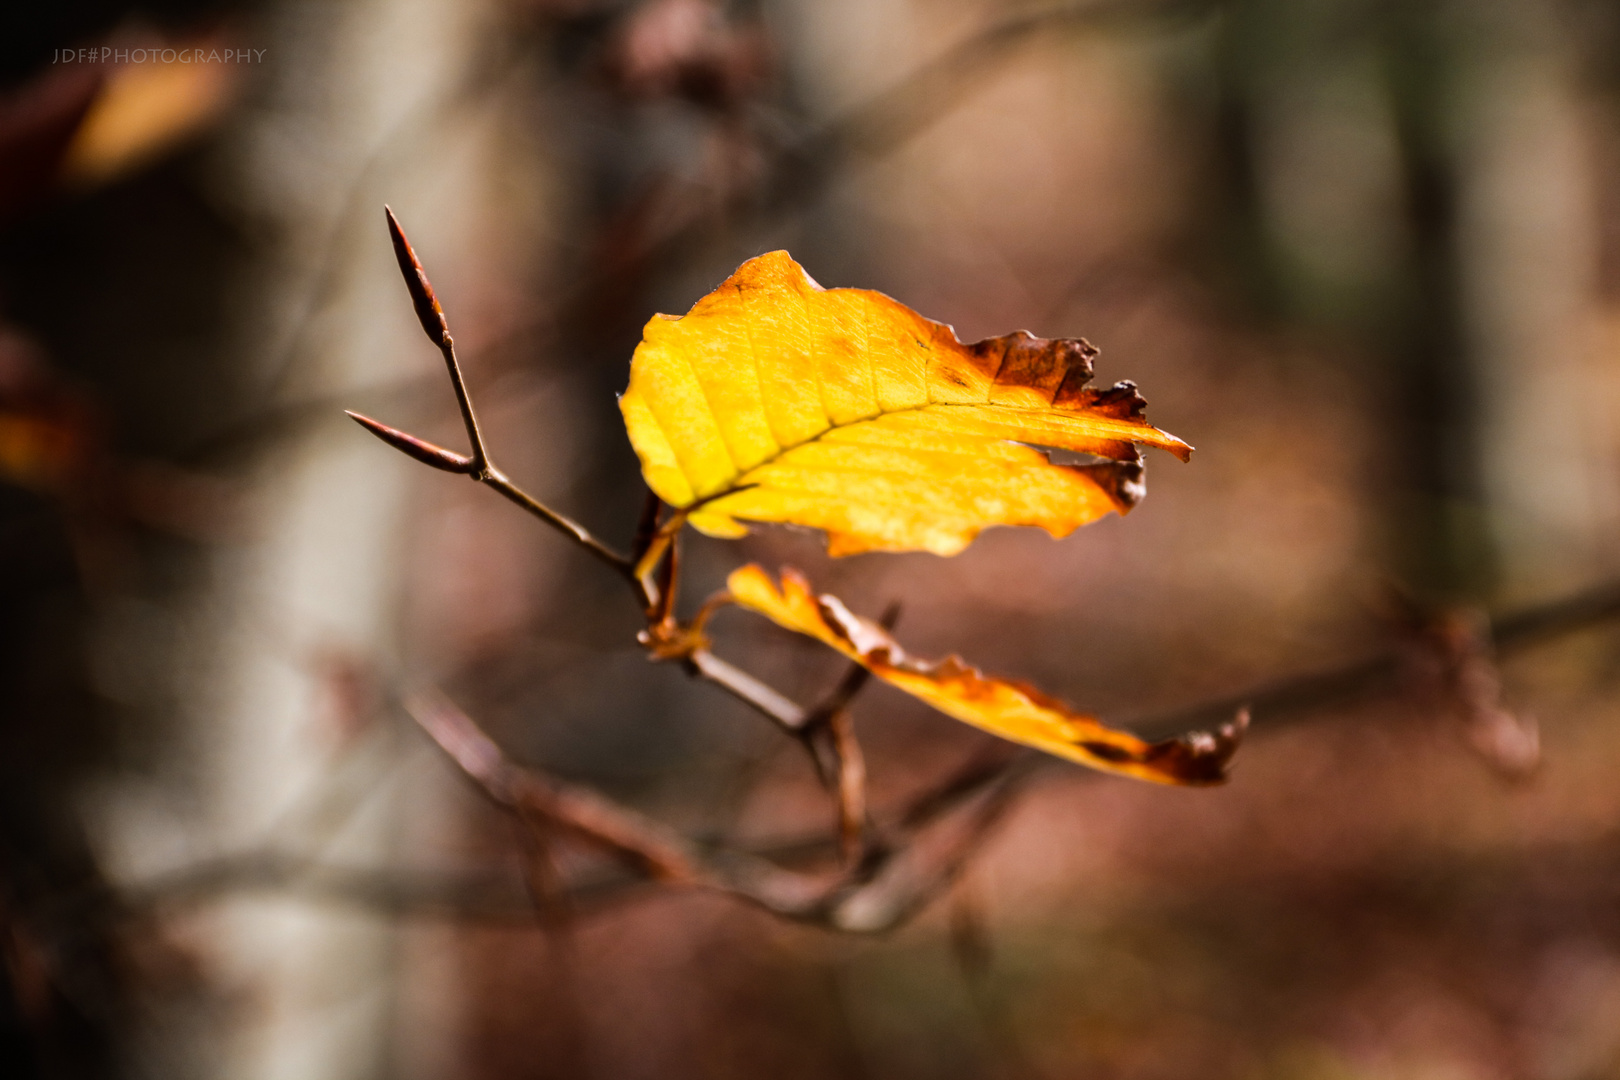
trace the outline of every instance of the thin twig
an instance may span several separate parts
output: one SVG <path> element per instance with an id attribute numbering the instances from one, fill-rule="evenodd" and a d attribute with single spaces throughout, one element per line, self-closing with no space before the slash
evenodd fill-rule
<path id="1" fill-rule="evenodd" d="M 1066 29 L 1101 32 L 1194 25 L 1218 11 L 1226 0 L 1095 0 L 1059 4 L 1000 18 L 901 77 L 900 81 L 812 128 L 808 133 L 775 148 L 773 165 L 764 186 L 744 186 L 717 201 L 712 213 L 694 213 L 678 226 L 644 242 L 628 272 L 622 262 L 594 272 L 568 306 L 586 309 L 617 281 L 693 247 L 721 218 L 739 211 L 753 211 L 755 228 L 769 233 L 772 226 L 819 195 L 842 166 L 855 157 L 876 158 L 900 146 L 948 114 L 991 75 L 1018 56 L 1021 49 L 1048 32 Z"/>
<path id="2" fill-rule="evenodd" d="M 812 709 L 805 709 L 754 676 L 721 659 L 706 648 L 701 648 L 684 657 L 689 673 L 710 682 L 761 713 L 785 731 L 803 740 L 828 721 L 833 713 L 846 707 L 867 683 L 870 672 L 854 663 L 828 698 Z M 883 616 L 885 626 L 892 626 L 899 613 L 899 605 L 891 605 Z"/>
<path id="3" fill-rule="evenodd" d="M 1049 31 L 1066 28 L 1092 30 L 1123 29 L 1161 23 L 1193 22 L 1208 16 L 1221 6 L 1220 0 L 1096 0 L 1084 3 L 1067 3 L 1003 17 L 912 70 L 895 85 L 877 93 L 822 125 L 791 155 L 796 167 L 788 172 L 799 180 L 819 180 L 827 175 L 826 165 L 854 153 L 876 154 L 901 144 L 953 109 L 983 78 L 1001 67 L 1016 51 Z M 790 179 L 788 193 L 800 194 Z"/>
<path id="4" fill-rule="evenodd" d="M 529 813 L 519 812 L 515 820 L 523 843 L 524 880 L 538 919 L 552 929 L 562 929 L 572 916 L 574 907 L 556 857 L 556 831 L 547 819 Z"/>
<path id="5" fill-rule="evenodd" d="M 447 320 L 428 277 L 391 208 L 384 208 L 395 256 L 423 331 L 442 353 L 471 447 L 469 456 L 456 453 L 357 413 L 348 414 L 375 436 L 418 461 L 441 470 L 471 476 L 558 529 L 627 578 L 638 591 L 649 625 L 640 637 L 656 659 L 683 659 L 689 671 L 713 682 L 800 737 L 831 786 L 836 778 L 842 815 L 849 817 L 849 769 L 834 742 L 828 743 L 832 767 L 824 769 L 816 748 L 827 722 L 865 683 L 864 669 L 850 676 L 820 712 L 809 713 L 759 680 L 712 655 L 705 647 L 703 622 L 726 599 L 723 594 L 707 601 L 689 626 L 674 621 L 680 550 L 677 537 L 690 514 L 714 499 L 745 490 L 751 484 L 721 492 L 674 511 L 662 525 L 657 524 L 661 503 L 650 492 L 629 558 L 607 548 L 579 524 L 554 511 L 514 484 L 491 460 L 457 356 Z M 864 806 L 864 796 L 854 800 Z"/>
<path id="6" fill-rule="evenodd" d="M 533 921 L 534 907 L 530 894 L 509 874 L 453 875 L 343 869 L 272 851 L 254 851 L 196 863 L 131 888 L 102 887 L 52 905 L 50 924 L 71 930 L 96 919 L 136 917 L 165 904 L 193 901 L 240 889 L 288 889 L 323 900 L 351 903 L 393 915 L 442 917 L 463 920 Z M 867 882 L 845 894 L 848 905 L 835 920 L 822 916 L 822 924 L 847 929 L 873 929 L 857 916 L 880 915 L 879 927 L 899 925 L 906 912 L 940 892 L 1023 787 L 1055 758 L 999 743 L 987 746 L 959 768 L 912 799 L 890 828 L 894 842 L 866 854 L 863 879 L 846 874 L 844 882 Z M 1522 651 L 1620 617 L 1620 580 L 1500 617 L 1494 622 L 1496 646 L 1502 654 Z M 1330 690 L 1316 705 L 1343 703 L 1358 680 L 1366 680 L 1357 697 L 1394 687 L 1381 663 L 1361 661 L 1331 672 L 1267 685 L 1245 697 L 1263 707 L 1260 735 L 1308 712 L 1310 687 Z M 983 797 L 970 829 L 947 852 L 952 858 L 936 862 L 925 888 L 876 904 L 870 889 L 881 879 L 891 889 L 901 876 L 891 864 L 911 859 L 910 841 L 976 798 Z M 621 871 L 578 874 L 565 884 L 564 896 L 575 905 L 629 895 L 626 887 L 647 880 Z M 776 841 L 738 853 L 745 859 L 801 860 L 836 852 L 840 840 L 818 835 Z M 507 767 L 500 752 L 463 716 L 460 721 L 478 737 L 468 740 L 456 760 L 496 766 L 493 777 Z M 1168 713 L 1165 726 L 1180 728 L 1225 707 L 1230 697 Z M 1070 767 L 1062 775 L 1079 781 L 1099 774 Z"/>
<path id="7" fill-rule="evenodd" d="M 1257 719 L 1257 735 L 1306 719 L 1325 708 L 1343 707 L 1402 691 L 1410 659 L 1408 649 L 1391 648 L 1333 669 L 1269 681 L 1241 693 L 1226 695 L 1156 714 L 1125 725 L 1151 739 L 1227 720 L 1239 710 L 1248 709 Z M 1565 597 L 1508 613 L 1490 620 L 1490 637 L 1499 656 L 1505 657 L 1620 618 L 1620 580 L 1599 583 Z M 989 745 L 960 768 L 920 794 L 902 821 L 925 820 L 977 794 L 1009 772 L 1039 770 L 1058 760 L 1031 750 L 1012 750 L 999 743 Z M 1086 770 L 1070 770 L 1065 774 L 1078 781 L 1100 775 Z"/>
<path id="8" fill-rule="evenodd" d="M 662 825 L 591 791 L 513 764 L 466 715 L 439 695 L 417 694 L 407 700 L 407 709 L 422 728 L 494 802 L 524 816 L 534 814 L 613 855 L 627 867 L 655 880 L 719 891 L 745 899 L 780 916 L 853 932 L 876 932 L 896 926 L 949 884 L 1005 811 L 1015 785 L 1010 777 L 986 791 L 983 798 L 963 815 L 954 834 L 909 834 L 905 843 L 870 850 L 862 860 L 830 878 L 793 871 L 736 848 L 705 851 Z"/>
<path id="9" fill-rule="evenodd" d="M 857 862 L 862 852 L 866 820 L 865 782 L 866 774 L 863 754 L 855 734 L 852 714 L 845 708 L 835 713 L 826 725 L 838 764 L 837 785 L 840 836 L 845 864 L 851 865 Z"/>
<path id="10" fill-rule="evenodd" d="M 854 864 L 861 856 L 866 846 L 867 823 L 865 762 L 849 707 L 869 682 L 871 673 L 864 665 L 853 663 L 825 699 L 810 709 L 797 735 L 807 751 L 820 779 L 836 795 L 842 850 L 846 864 Z M 902 606 L 894 601 L 885 610 L 878 621 L 887 630 L 892 629 L 898 620 Z"/>
<path id="11" fill-rule="evenodd" d="M 598 540 L 584 527 L 571 519 L 553 510 L 520 488 L 493 464 L 489 464 L 479 479 L 515 504 L 556 528 L 610 567 L 626 576 L 630 576 L 631 563 L 627 557 L 613 550 Z"/>
<path id="12" fill-rule="evenodd" d="M 425 334 L 442 352 L 472 449 L 469 472 L 479 479 L 488 463 L 486 448 L 455 352 L 453 339 L 441 306 L 420 262 L 391 209 L 385 205 L 385 214 L 396 259 L 412 300 L 414 309 Z"/>
<path id="13" fill-rule="evenodd" d="M 676 508 L 661 525 L 656 522 L 657 507 L 651 501 L 644 509 L 642 521 L 638 525 L 636 542 L 633 546 L 633 573 L 648 598 L 649 620 L 655 621 L 670 617 L 675 609 L 677 568 L 680 553 L 678 541 L 681 532 L 692 514 L 714 502 L 759 487 L 757 483 L 744 483 L 728 487 L 700 498 L 682 507 Z M 647 516 L 650 510 L 652 517 L 650 523 Z"/>
<path id="14" fill-rule="evenodd" d="M 464 474 L 495 489 L 504 497 L 560 531 L 640 588 L 633 574 L 633 561 L 597 540 L 585 527 L 552 509 L 516 485 L 490 458 L 457 356 L 446 319 L 429 280 L 390 207 L 384 209 L 396 257 L 423 331 L 442 353 L 471 446 L 471 455 L 460 455 L 351 411 L 349 415 L 379 438 L 417 460 L 446 471 Z"/>
<path id="15" fill-rule="evenodd" d="M 699 879 L 698 859 L 687 843 L 669 828 L 617 805 L 588 789 L 556 781 L 512 764 L 492 741 L 458 709 L 440 696 L 419 692 L 405 699 L 406 710 L 447 754 L 498 803 L 522 815 L 536 814 L 599 846 L 637 870 L 657 880 L 691 883 Z"/>
<path id="16" fill-rule="evenodd" d="M 648 487 L 632 542 L 631 557 L 639 563 L 658 534 L 659 520 L 664 504 L 655 491 Z"/>
<path id="17" fill-rule="evenodd" d="M 796 735 L 804 726 L 808 715 L 805 709 L 752 675 L 719 658 L 707 649 L 698 649 L 685 659 L 690 672 L 707 680 L 756 710 L 787 732 Z"/>
<path id="18" fill-rule="evenodd" d="M 900 81 L 816 127 L 781 152 L 786 159 L 778 168 L 777 190 L 763 201 L 777 215 L 811 198 L 834 172 L 826 166 L 847 158 L 853 150 L 868 158 L 887 152 L 950 112 L 962 99 L 963 93 L 1018 55 L 1017 44 L 1036 39 L 1040 30 L 1068 25 L 1103 30 L 1190 19 L 1219 8 L 1220 1 L 1171 3 L 1064 4 L 994 22 L 903 77 Z M 184 452 L 187 461 L 204 460 L 239 447 L 244 440 L 272 437 L 281 429 L 317 420 L 341 399 L 325 395 L 268 408 L 222 426 Z M 593 301 L 605 283 L 600 272 L 578 277 L 576 284 L 484 346 L 492 350 L 550 323 L 567 323 Z M 303 351 L 312 319 L 337 263 L 332 254 L 336 245 L 330 238 L 324 246 L 325 263 L 307 300 L 295 339 L 275 366 L 280 370 Z M 689 249 L 697 233 L 713 224 L 712 218 L 700 218 L 657 243 L 643 258 L 650 263 L 678 249 Z M 345 220 L 367 188 L 358 181 L 349 190 Z M 415 392 L 424 385 L 414 377 L 391 385 L 393 392 Z M 757 193 L 743 191 L 737 199 L 757 200 Z M 949 92 L 936 96 L 931 91 L 940 86 Z"/>
<path id="19" fill-rule="evenodd" d="M 914 797 L 899 819 L 904 828 L 919 828 L 1017 769 L 1028 769 L 1045 760 L 1059 760 L 1026 748 L 1016 748 L 1000 740 L 995 740 L 976 752 L 962 765 Z M 1089 776 L 1088 770 L 1078 770 Z"/>
<path id="20" fill-rule="evenodd" d="M 1313 713 L 1323 708 L 1348 704 L 1400 690 L 1409 661 L 1408 648 L 1390 647 L 1335 668 L 1268 681 L 1241 692 L 1146 716 L 1128 725 L 1148 737 L 1192 729 L 1216 719 L 1228 718 L 1235 709 L 1248 704 L 1262 726 L 1272 727 Z M 1499 656 L 1511 655 L 1568 634 L 1620 617 L 1620 580 L 1599 583 L 1565 597 L 1491 618 L 1488 636 Z"/>
<path id="21" fill-rule="evenodd" d="M 830 720 L 833 715 L 846 709 L 869 683 L 871 675 L 870 670 L 858 662 L 851 662 L 844 676 L 828 696 L 810 710 L 804 725 L 806 730 L 812 730 Z M 897 625 L 903 606 L 896 600 L 887 605 L 877 621 L 884 630 L 892 630 Z"/>

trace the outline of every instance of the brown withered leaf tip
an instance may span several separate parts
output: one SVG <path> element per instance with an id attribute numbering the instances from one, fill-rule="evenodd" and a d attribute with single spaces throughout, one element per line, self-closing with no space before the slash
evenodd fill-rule
<path id="1" fill-rule="evenodd" d="M 821 641 L 864 666 L 875 675 L 953 717 L 1010 740 L 1104 771 L 1167 784 L 1204 785 L 1224 782 L 1228 766 L 1249 723 L 1246 711 L 1214 732 L 1196 732 L 1156 742 L 1114 729 L 1025 683 L 986 675 L 955 655 L 934 662 L 911 657 L 881 625 L 851 613 L 835 596 L 815 596 L 806 580 L 794 570 L 783 570 L 779 589 L 766 572 L 752 563 L 732 573 L 727 590 L 737 603 L 766 615 L 778 624 Z"/>
<path id="2" fill-rule="evenodd" d="M 1053 408 L 1085 410 L 1116 419 L 1145 424 L 1146 402 L 1133 381 L 1123 380 L 1103 389 L 1091 386 L 1100 350 L 1083 337 L 1075 339 L 1045 339 L 1023 330 L 985 339 L 964 346 L 964 351 L 994 386 L 1032 389 L 1047 399 Z M 1108 456 L 1117 456 L 1120 460 L 1081 465 L 1059 465 L 1088 477 L 1107 493 L 1122 512 L 1135 507 L 1146 496 L 1145 469 L 1141 453 L 1134 443 L 1121 441 L 1105 448 Z M 1185 460 L 1187 455 L 1178 447 L 1167 448 Z M 952 378 L 953 385 L 967 386 L 965 379 Z"/>

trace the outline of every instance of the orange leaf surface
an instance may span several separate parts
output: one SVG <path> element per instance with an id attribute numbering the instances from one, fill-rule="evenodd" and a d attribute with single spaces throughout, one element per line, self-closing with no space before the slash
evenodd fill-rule
<path id="1" fill-rule="evenodd" d="M 1083 340 L 1035 338 L 1025 331 L 964 345 L 949 326 L 925 318 L 879 292 L 818 286 L 784 251 L 753 258 L 682 317 L 655 315 L 636 351 L 621 409 L 649 486 L 677 509 L 708 499 L 690 515 L 691 525 L 713 536 L 740 537 L 747 521 L 787 523 L 824 529 L 834 556 L 869 550 L 924 550 L 953 555 L 992 525 L 1033 525 L 1060 537 L 1108 512 L 1127 512 L 1144 493 L 1138 444 L 1162 447 L 1185 460 L 1191 447 L 1143 420 L 1145 403 L 1128 381 L 1105 390 L 1089 388 L 1095 350 Z M 1098 464 L 1058 465 L 1037 447 L 1059 448 L 1109 459 Z"/>
<path id="2" fill-rule="evenodd" d="M 1222 782 L 1247 722 L 1241 717 L 1213 733 L 1197 732 L 1154 743 L 1111 728 L 1024 683 L 984 675 L 954 655 L 932 662 L 910 657 L 881 625 L 852 614 L 834 596 L 814 596 L 807 581 L 795 571 L 784 570 L 779 588 L 762 568 L 751 563 L 730 574 L 727 588 L 736 603 L 760 613 L 784 627 L 815 638 L 869 669 L 873 674 L 951 716 L 1009 740 L 1104 771 L 1167 784 L 1200 785 Z"/>

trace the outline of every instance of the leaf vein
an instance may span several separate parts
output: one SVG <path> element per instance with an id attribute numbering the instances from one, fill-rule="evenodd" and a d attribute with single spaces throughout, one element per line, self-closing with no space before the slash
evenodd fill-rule
<path id="1" fill-rule="evenodd" d="M 691 374 L 699 389 L 710 417 L 714 424 L 719 442 L 732 466 L 734 475 L 731 480 L 731 486 L 735 486 L 736 478 L 743 470 L 731 448 L 720 420 L 720 415 L 706 386 L 697 371 L 695 364 L 685 350 L 676 350 Z M 688 473 L 688 481 L 695 495 L 700 495 L 699 486 Z M 682 472 L 686 475 L 686 466 L 681 464 Z"/>
<path id="2" fill-rule="evenodd" d="M 752 316 L 747 291 L 739 284 L 738 289 L 739 301 L 743 314 L 742 322 L 753 365 L 762 416 L 767 431 L 777 449 L 774 456 L 780 456 L 783 451 L 782 441 L 774 426 L 766 399 L 763 376 L 763 370 L 758 347 L 755 339 Z"/>

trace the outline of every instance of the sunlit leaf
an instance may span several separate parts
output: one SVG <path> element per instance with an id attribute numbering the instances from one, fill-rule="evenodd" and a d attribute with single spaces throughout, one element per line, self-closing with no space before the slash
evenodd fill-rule
<path id="1" fill-rule="evenodd" d="M 836 597 L 814 595 L 805 579 L 792 570 L 783 570 L 780 588 L 760 566 L 750 564 L 731 573 L 727 589 L 738 604 L 767 616 L 779 625 L 822 641 L 886 681 L 951 716 L 999 736 L 1104 771 L 1167 784 L 1221 783 L 1247 723 L 1242 717 L 1212 733 L 1198 732 L 1154 743 L 1111 728 L 1024 683 L 984 675 L 954 655 L 938 661 L 923 661 L 909 656 L 881 625 L 850 613 Z"/>
<path id="2" fill-rule="evenodd" d="M 1034 525 L 1060 537 L 1112 511 L 1127 512 L 1143 494 L 1142 467 L 1135 444 L 1160 446 L 1185 460 L 1191 447 L 1143 420 L 1144 401 L 1128 381 L 1100 391 L 1089 387 L 1095 350 L 1081 339 L 1045 340 L 1020 332 L 964 346 L 949 326 L 928 320 L 879 292 L 822 288 L 780 250 L 750 260 L 682 317 L 655 316 L 646 326 L 620 406 L 651 489 L 675 508 L 712 498 L 689 517 L 695 527 L 713 536 L 736 537 L 747 531 L 743 521 L 790 523 L 825 530 L 834 556 L 869 550 L 922 550 L 954 555 L 989 525 Z M 1108 458 L 1098 464 L 1055 464 L 1039 446 Z"/>

